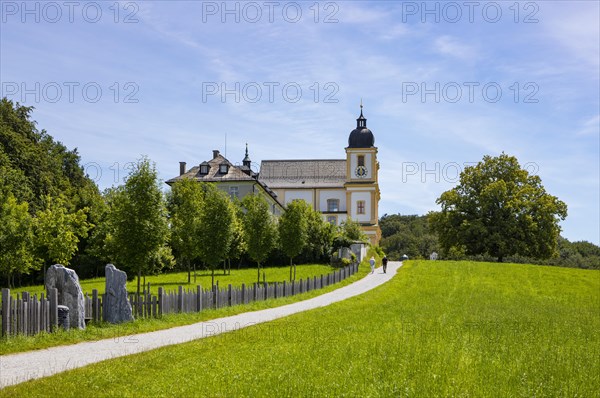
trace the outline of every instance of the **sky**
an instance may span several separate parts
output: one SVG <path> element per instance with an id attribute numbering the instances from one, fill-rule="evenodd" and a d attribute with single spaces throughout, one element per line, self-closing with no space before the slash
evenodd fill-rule
<path id="1" fill-rule="evenodd" d="M 422 214 L 439 209 L 435 199 L 458 183 L 459 171 L 489 155 L 507 154 L 516 156 L 523 168 L 540 176 L 547 191 L 567 203 L 569 216 L 561 224 L 563 236 L 572 241 L 585 240 L 600 244 L 600 42 L 598 1 L 368 1 L 259 1 L 255 2 L 169 1 L 0 1 L 0 95 L 35 109 L 33 117 L 41 128 L 70 148 L 77 148 L 87 174 L 103 188 L 121 184 L 135 161 L 145 154 L 154 162 L 163 181 L 178 175 L 180 160 L 190 167 L 212 158 L 212 149 L 219 149 L 233 164 L 242 162 L 246 143 L 256 170 L 264 159 L 344 159 L 349 132 L 355 128 L 361 100 L 368 127 L 374 132 L 380 166 L 380 214 Z"/>

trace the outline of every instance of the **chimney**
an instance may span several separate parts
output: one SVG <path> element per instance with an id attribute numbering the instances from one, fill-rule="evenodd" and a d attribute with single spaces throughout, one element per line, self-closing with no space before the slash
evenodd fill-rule
<path id="1" fill-rule="evenodd" d="M 179 162 L 180 168 L 180 176 L 186 173 L 186 162 L 179 161 L 181 162 Z"/>
<path id="2" fill-rule="evenodd" d="M 213 159 L 214 159 L 219 156 L 220 153 L 219 150 L 213 150 Z"/>

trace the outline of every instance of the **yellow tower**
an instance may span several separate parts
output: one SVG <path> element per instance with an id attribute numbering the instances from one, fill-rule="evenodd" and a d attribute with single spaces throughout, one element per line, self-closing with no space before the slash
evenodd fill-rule
<path id="1" fill-rule="evenodd" d="M 363 230 L 368 237 L 372 245 L 378 245 L 381 237 L 381 232 L 378 222 L 378 205 L 380 197 L 378 182 L 378 173 L 379 165 L 377 159 L 377 149 L 374 145 L 374 136 L 366 124 L 367 119 L 363 115 L 361 100 L 361 112 L 357 122 L 357 127 L 350 133 L 346 149 L 346 180 L 345 184 L 347 209 L 348 217 L 360 223 Z"/>

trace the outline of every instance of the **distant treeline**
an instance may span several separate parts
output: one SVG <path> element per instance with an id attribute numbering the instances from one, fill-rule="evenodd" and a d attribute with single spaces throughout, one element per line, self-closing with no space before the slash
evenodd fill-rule
<path id="1" fill-rule="evenodd" d="M 394 214 L 390 215 L 386 214 L 380 218 L 380 225 L 382 232 L 382 239 L 380 245 L 390 259 L 397 259 L 405 254 L 411 258 L 428 258 L 432 252 L 438 253 L 440 259 L 468 259 L 482 261 L 496 261 L 495 257 L 482 255 L 474 256 L 468 256 L 456 251 L 444 254 L 440 248 L 437 236 L 430 229 L 427 216 Z M 586 241 L 571 242 L 563 237 L 558 237 L 557 253 L 549 259 L 537 259 L 518 256 L 505 257 L 504 262 L 525 263 L 581 268 L 600 269 L 600 247 Z"/>

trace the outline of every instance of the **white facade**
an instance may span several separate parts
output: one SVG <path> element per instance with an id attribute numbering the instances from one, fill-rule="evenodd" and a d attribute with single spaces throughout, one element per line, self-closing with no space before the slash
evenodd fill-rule
<path id="1" fill-rule="evenodd" d="M 339 207 L 337 211 L 341 211 L 343 212 L 347 211 L 346 200 L 346 194 L 345 190 L 336 190 L 319 190 L 319 199 L 318 210 L 321 212 L 328 212 L 328 199 L 335 199 L 339 201 Z"/>
<path id="2" fill-rule="evenodd" d="M 313 197 L 314 191 L 312 190 L 287 190 L 283 192 L 284 196 L 283 201 L 286 205 L 296 199 L 300 199 L 305 201 L 312 206 L 314 205 L 314 201 Z M 281 200 L 281 195 L 280 198 Z"/>
<path id="3" fill-rule="evenodd" d="M 372 215 L 371 211 L 372 205 L 372 195 L 370 191 L 362 191 L 354 190 L 350 192 L 350 197 L 351 207 L 350 214 L 353 219 L 359 222 L 366 223 L 371 222 Z M 358 205 L 361 201 L 364 205 L 364 209 L 363 214 L 358 214 Z"/>

